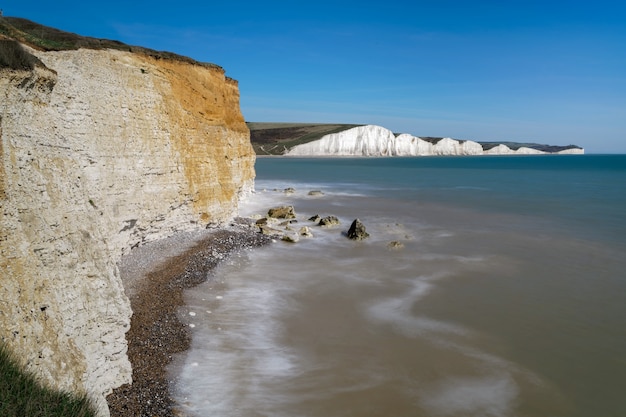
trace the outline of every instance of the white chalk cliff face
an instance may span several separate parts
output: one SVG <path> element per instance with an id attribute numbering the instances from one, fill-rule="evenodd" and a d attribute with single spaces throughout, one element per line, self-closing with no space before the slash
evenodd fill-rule
<path id="1" fill-rule="evenodd" d="M 125 333 L 129 328 L 131 312 L 116 265 L 122 254 L 143 242 L 163 238 L 177 232 L 225 222 L 236 214 L 240 196 L 253 188 L 255 156 L 249 140 L 249 133 L 239 109 L 239 86 L 218 68 L 112 50 L 86 50 L 51 52 L 30 51 L 46 65 L 32 70 L 0 69 L 0 262 L 1 266 L 0 339 L 21 355 L 25 365 L 52 385 L 65 390 L 87 392 L 98 405 L 100 416 L 108 415 L 105 397 L 112 389 L 130 381 L 131 375 Z"/>
<path id="2" fill-rule="evenodd" d="M 461 141 L 449 138 L 444 138 L 435 143 L 405 133 L 395 136 L 393 132 L 383 127 L 374 125 L 367 125 L 353 128 L 337 133 L 326 135 L 318 140 L 295 146 L 285 154 L 289 156 L 420 156 L 443 155 L 490 155 L 513 154 L 541 154 L 545 152 L 525 147 L 513 150 L 505 145 L 499 145 L 487 151 L 478 143 L 473 141 Z M 569 149 L 558 153 L 584 153 L 583 149 Z"/>

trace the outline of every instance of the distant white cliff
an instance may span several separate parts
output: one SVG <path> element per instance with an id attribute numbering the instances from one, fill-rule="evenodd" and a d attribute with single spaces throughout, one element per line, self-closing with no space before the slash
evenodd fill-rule
<path id="1" fill-rule="evenodd" d="M 540 150 L 524 147 L 514 150 L 503 144 L 484 150 L 480 143 L 468 140 L 464 141 L 447 138 L 431 141 L 404 133 L 397 136 L 391 131 L 383 127 L 374 125 L 365 125 L 346 130 L 342 132 L 326 135 L 318 140 L 295 146 L 285 153 L 289 156 L 420 156 L 443 155 L 496 155 L 519 154 L 543 154 L 548 153 Z M 560 151 L 555 153 L 583 154 L 585 150 L 578 148 Z"/>

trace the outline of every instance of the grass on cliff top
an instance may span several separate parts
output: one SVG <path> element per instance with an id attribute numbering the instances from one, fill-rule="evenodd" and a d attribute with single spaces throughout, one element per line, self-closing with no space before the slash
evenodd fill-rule
<path id="1" fill-rule="evenodd" d="M 246 122 L 250 130 L 251 142 L 257 155 L 282 155 L 286 150 L 290 149 L 294 146 L 319 139 L 325 135 L 339 132 L 362 125 L 352 124 L 286 123 L 256 122 Z"/>
<path id="2" fill-rule="evenodd" d="M 37 66 L 44 66 L 42 62 L 36 57 L 25 50 L 17 41 L 9 39 L 0 39 L 0 68 L 8 68 L 18 70 L 32 70 Z"/>
<path id="3" fill-rule="evenodd" d="M 0 341 L 0 417 L 11 417 L 95 417 L 96 413 L 87 397 L 68 394 L 49 389 L 39 383 L 36 377 L 22 369 L 13 353 Z"/>
<path id="4" fill-rule="evenodd" d="M 493 148 L 501 144 L 505 145 L 513 150 L 517 150 L 522 147 L 525 147 L 551 153 L 571 149 L 582 149 L 581 147 L 572 144 L 564 146 L 543 144 L 522 142 L 479 142 L 485 151 Z"/>
<path id="5" fill-rule="evenodd" d="M 157 51 L 146 48 L 124 44 L 120 41 L 87 37 L 39 24 L 23 18 L 15 17 L 0 17 L 0 38 L 4 37 L 15 40 L 38 50 L 49 51 L 75 50 L 80 48 L 91 49 L 112 49 L 132 52 L 147 55 L 157 59 L 165 59 L 190 63 L 191 64 L 214 68 L 224 71 L 220 66 L 210 63 L 202 63 L 187 57 L 164 51 Z"/>

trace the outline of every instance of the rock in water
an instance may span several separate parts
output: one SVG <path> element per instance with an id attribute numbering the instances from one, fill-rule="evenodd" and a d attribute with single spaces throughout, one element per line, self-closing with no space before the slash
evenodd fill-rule
<path id="1" fill-rule="evenodd" d="M 259 230 L 263 235 L 274 236 L 279 236 L 283 234 L 280 230 L 272 228 L 266 225 L 261 225 L 260 227 L 259 225 Z"/>
<path id="2" fill-rule="evenodd" d="M 269 209 L 268 213 L 268 217 L 272 218 L 291 219 L 296 218 L 295 211 L 293 206 L 279 206 L 281 207 L 276 207 Z"/>
<path id="3" fill-rule="evenodd" d="M 308 237 L 312 237 L 313 235 L 309 227 L 305 226 L 304 226 L 300 228 L 299 233 L 301 236 Z"/>
<path id="4" fill-rule="evenodd" d="M 331 215 L 320 219 L 318 224 L 321 226 L 332 226 L 340 224 L 339 219 L 335 216 Z"/>
<path id="5" fill-rule="evenodd" d="M 347 237 L 353 240 L 362 240 L 370 236 L 366 231 L 365 226 L 361 223 L 359 219 L 355 219 L 348 230 Z"/>
<path id="6" fill-rule="evenodd" d="M 392 241 L 386 246 L 390 249 L 400 249 L 404 248 L 404 244 L 402 242 L 396 241 Z"/>
<path id="7" fill-rule="evenodd" d="M 297 243 L 299 240 L 299 236 L 296 234 L 291 233 L 287 233 L 282 236 L 281 239 L 283 241 L 291 243 Z"/>

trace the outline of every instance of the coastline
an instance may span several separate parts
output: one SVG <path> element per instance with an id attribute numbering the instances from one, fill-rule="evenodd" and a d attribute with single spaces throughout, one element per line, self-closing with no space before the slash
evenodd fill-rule
<path id="1" fill-rule="evenodd" d="M 178 309 L 184 305 L 183 291 L 207 280 L 211 271 L 223 260 L 236 251 L 262 246 L 271 242 L 270 238 L 257 232 L 246 219 L 236 218 L 229 227 L 202 230 L 177 234 L 169 238 L 149 243 L 134 249 L 119 262 L 119 269 L 126 293 L 130 300 L 133 313 L 130 328 L 126 335 L 128 343 L 128 356 L 132 366 L 132 383 L 117 388 L 106 398 L 112 417 L 143 416 L 166 417 L 177 415 L 174 409 L 175 404 L 169 393 L 172 382 L 168 379 L 166 369 L 172 360 L 173 355 L 188 350 L 191 338 L 188 328 L 178 319 Z"/>

